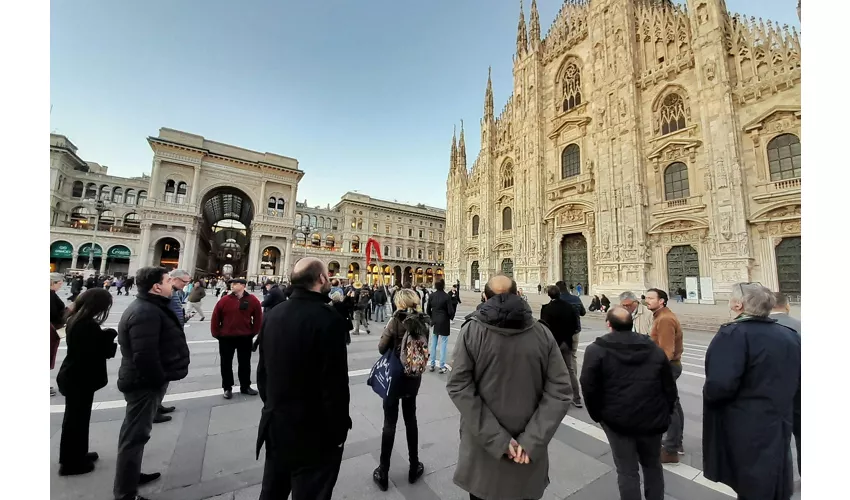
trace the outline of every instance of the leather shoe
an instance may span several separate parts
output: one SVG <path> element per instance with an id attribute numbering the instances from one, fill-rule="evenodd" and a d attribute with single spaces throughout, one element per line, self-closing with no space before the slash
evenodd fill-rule
<path id="1" fill-rule="evenodd" d="M 77 465 L 70 465 L 60 464 L 59 470 L 58 472 L 60 476 L 67 476 L 80 475 L 89 473 L 93 471 L 95 467 L 94 463 L 90 461 L 85 461 L 81 464 Z"/>
<path id="2" fill-rule="evenodd" d="M 228 400 L 232 398 L 232 390 L 230 389 L 225 389 L 224 392 L 223 397 Z"/>
<path id="3" fill-rule="evenodd" d="M 97 452 L 90 452 L 85 455 L 86 460 L 90 461 L 91 462 L 96 462 L 99 458 L 99 456 Z"/>
<path id="4" fill-rule="evenodd" d="M 388 489 L 388 476 L 386 472 L 382 470 L 380 466 L 374 470 L 373 475 L 373 480 L 378 486 L 380 490 L 386 492 Z"/>
<path id="5" fill-rule="evenodd" d="M 172 417 L 169 415 L 162 415 L 164 414 L 157 413 L 155 417 L 154 418 L 153 423 L 162 423 L 167 422 L 172 420 Z"/>
<path id="6" fill-rule="evenodd" d="M 140 473 L 138 485 L 144 485 L 154 481 L 161 477 L 161 472 L 149 473 L 151 474 L 144 473 Z"/>
<path id="7" fill-rule="evenodd" d="M 174 406 L 165 407 L 160 405 L 158 411 L 158 413 L 165 414 L 171 413 L 171 412 L 175 411 L 176 407 Z"/>
<path id="8" fill-rule="evenodd" d="M 417 462 L 416 468 L 410 468 L 409 475 L 408 479 L 410 484 L 414 484 L 424 473 L 424 464 L 421 462 Z"/>
<path id="9" fill-rule="evenodd" d="M 258 395 L 258 391 L 250 387 L 246 388 L 244 388 L 240 389 L 240 393 L 252 396 Z"/>

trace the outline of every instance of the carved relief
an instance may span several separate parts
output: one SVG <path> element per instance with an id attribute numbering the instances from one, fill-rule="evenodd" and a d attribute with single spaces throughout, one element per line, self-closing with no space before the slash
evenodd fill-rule
<path id="1" fill-rule="evenodd" d="M 578 209 L 568 209 L 560 213 L 559 220 L 559 225 L 571 225 L 579 223 L 583 220 L 583 214 L 582 210 Z"/>
<path id="2" fill-rule="evenodd" d="M 630 226 L 626 231 L 626 244 L 628 248 L 633 248 L 634 246 L 634 232 L 633 230 Z"/>
<path id="3" fill-rule="evenodd" d="M 602 237 L 602 248 L 607 251 L 610 247 L 610 236 L 607 230 L 603 232 Z"/>
<path id="4" fill-rule="evenodd" d="M 708 81 L 713 81 L 715 77 L 716 68 L 716 64 L 713 58 L 710 58 L 706 63 L 704 70 L 705 76 Z"/>
<path id="5" fill-rule="evenodd" d="M 723 215 L 721 222 L 721 234 L 727 241 L 731 239 L 732 235 L 732 226 L 731 228 L 732 221 L 730 215 L 726 214 L 727 215 Z"/>

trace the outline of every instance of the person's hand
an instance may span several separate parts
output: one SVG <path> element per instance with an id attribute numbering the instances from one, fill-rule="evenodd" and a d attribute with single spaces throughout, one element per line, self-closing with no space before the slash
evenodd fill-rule
<path id="1" fill-rule="evenodd" d="M 527 464 L 531 462 L 526 452 L 522 448 L 522 447 L 516 440 L 512 438 L 509 444 L 508 449 L 508 456 L 516 463 L 523 464 Z"/>

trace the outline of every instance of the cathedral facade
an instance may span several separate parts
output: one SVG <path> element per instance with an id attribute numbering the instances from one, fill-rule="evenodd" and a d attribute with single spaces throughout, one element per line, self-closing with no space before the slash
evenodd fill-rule
<path id="1" fill-rule="evenodd" d="M 799 300 L 801 231 L 800 81 L 801 77 L 800 42 L 797 30 L 729 13 L 723 0 L 689 0 L 682 7 L 663 0 L 567 0 L 546 35 L 542 37 L 536 2 L 532 0 L 528 25 L 520 7 L 512 94 L 499 115 L 495 115 L 492 84 L 488 76 L 480 128 L 481 150 L 468 169 L 463 126 L 458 142 L 453 136 L 447 190 L 446 280 L 461 282 L 464 288 L 481 288 L 492 274 L 506 273 L 527 289 L 561 280 L 595 294 L 614 294 L 627 290 L 641 292 L 653 286 L 667 290 L 686 289 L 689 302 L 726 299 L 734 282 L 756 281 Z"/>

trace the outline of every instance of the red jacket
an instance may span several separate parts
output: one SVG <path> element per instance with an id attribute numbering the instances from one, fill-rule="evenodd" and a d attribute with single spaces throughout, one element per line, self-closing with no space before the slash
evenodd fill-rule
<path id="1" fill-rule="evenodd" d="M 262 309 L 259 300 L 251 294 L 244 292 L 242 299 L 237 298 L 233 293 L 229 293 L 217 302 L 212 314 L 211 323 L 211 330 L 213 338 L 256 335 L 260 329 L 262 321 Z M 242 307 L 242 303 L 247 304 Z"/>

